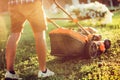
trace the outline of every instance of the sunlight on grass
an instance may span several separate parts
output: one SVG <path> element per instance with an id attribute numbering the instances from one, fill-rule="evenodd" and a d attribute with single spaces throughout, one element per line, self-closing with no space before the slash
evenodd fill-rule
<path id="1" fill-rule="evenodd" d="M 47 52 L 47 67 L 51 70 L 55 72 L 55 76 L 49 78 L 37 79 L 38 65 L 38 60 L 36 56 L 35 45 L 32 30 L 28 22 L 25 25 L 24 29 L 25 29 L 22 34 L 22 37 L 17 50 L 17 54 L 15 69 L 20 75 L 23 79 L 24 80 L 118 80 L 120 79 L 119 74 L 120 76 L 120 58 L 119 60 L 120 54 L 120 32 L 120 11 L 119 11 L 115 13 L 114 12 L 113 21 L 113 22 L 109 24 L 105 25 L 96 24 L 96 25 L 91 24 L 89 21 L 80 21 L 80 25 L 81 24 L 84 26 L 92 26 L 98 30 L 99 31 L 98 33 L 102 35 L 102 40 L 106 39 L 106 38 L 111 40 L 112 41 L 112 45 L 110 50 L 106 53 L 95 59 L 89 59 L 91 60 L 83 59 L 79 58 L 81 57 L 75 58 L 70 58 L 72 59 L 66 58 L 58 58 L 54 56 L 51 56 L 50 51 L 51 51 L 50 49 L 49 32 L 54 29 L 57 29 L 50 23 L 48 23 L 48 29 L 46 32 L 46 40 L 48 49 Z M 69 28 L 72 26 L 76 28 L 76 26 L 72 23 L 68 21 L 56 21 L 56 23 L 67 28 Z M 5 70 L 0 69 L 0 79 L 3 79 L 4 77 Z M 6 21 L 8 18 L 7 25 L 8 31 L 9 29 L 10 24 L 8 14 L 5 17 Z M 60 13 L 59 15 L 61 15 Z"/>

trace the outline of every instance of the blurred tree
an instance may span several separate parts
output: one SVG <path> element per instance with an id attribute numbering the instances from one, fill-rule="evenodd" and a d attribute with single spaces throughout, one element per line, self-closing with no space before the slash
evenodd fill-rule
<path id="1" fill-rule="evenodd" d="M 113 4 L 113 6 L 119 6 L 119 4 L 120 0 L 112 0 Z"/>

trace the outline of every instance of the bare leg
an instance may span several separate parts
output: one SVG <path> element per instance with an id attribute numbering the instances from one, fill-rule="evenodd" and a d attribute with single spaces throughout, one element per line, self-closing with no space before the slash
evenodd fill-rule
<path id="1" fill-rule="evenodd" d="M 46 69 L 46 47 L 44 37 L 44 33 L 42 32 L 35 32 L 34 35 L 36 43 L 36 51 L 38 56 L 39 68 L 41 71 L 45 71 Z"/>
<path id="2" fill-rule="evenodd" d="M 12 33 L 9 38 L 6 46 L 6 58 L 7 70 L 9 71 L 13 71 L 14 69 L 14 64 L 15 60 L 16 50 L 19 39 L 21 35 L 20 33 Z"/>

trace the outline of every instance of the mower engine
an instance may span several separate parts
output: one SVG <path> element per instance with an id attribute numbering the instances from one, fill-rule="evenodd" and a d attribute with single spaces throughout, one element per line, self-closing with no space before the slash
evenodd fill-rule
<path id="1" fill-rule="evenodd" d="M 108 39 L 103 40 L 105 41 L 91 41 L 89 45 L 88 46 L 88 53 L 91 58 L 95 58 L 103 53 L 104 53 L 109 49 L 111 45 L 111 41 Z"/>

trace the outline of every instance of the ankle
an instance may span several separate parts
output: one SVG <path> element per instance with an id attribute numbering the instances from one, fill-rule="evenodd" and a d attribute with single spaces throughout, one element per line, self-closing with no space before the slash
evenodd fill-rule
<path id="1" fill-rule="evenodd" d="M 16 71 L 13 70 L 9 71 L 10 73 L 15 74 L 15 72 Z"/>
<path id="2" fill-rule="evenodd" d="M 47 71 L 47 70 L 46 68 L 43 72 L 42 70 L 42 73 L 46 73 Z"/>

